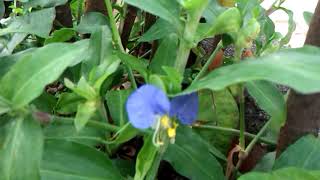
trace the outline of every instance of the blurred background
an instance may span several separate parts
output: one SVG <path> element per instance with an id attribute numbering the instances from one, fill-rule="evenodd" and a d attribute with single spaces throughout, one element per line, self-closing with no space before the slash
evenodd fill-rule
<path id="1" fill-rule="evenodd" d="M 286 0 L 282 6 L 294 12 L 294 20 L 296 23 L 296 29 L 293 35 L 289 44 L 292 47 L 299 47 L 303 46 L 308 29 L 308 25 L 304 19 L 303 12 L 307 11 L 313 13 L 317 4 L 318 0 Z M 276 27 L 276 31 L 279 32 L 284 35 L 286 34 L 288 26 L 288 17 L 286 13 L 280 10 L 279 10 L 275 12 L 270 16 L 275 23 Z M 268 9 L 272 4 L 275 0 L 265 0 L 262 4 L 264 8 Z"/>

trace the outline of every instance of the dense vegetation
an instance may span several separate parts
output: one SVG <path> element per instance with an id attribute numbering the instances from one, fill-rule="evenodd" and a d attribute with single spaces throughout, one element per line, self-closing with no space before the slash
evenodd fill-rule
<path id="1" fill-rule="evenodd" d="M 304 136 L 286 148 L 277 151 L 280 130 L 287 120 L 287 98 L 290 91 L 305 94 L 320 93 L 320 48 L 311 46 L 293 49 L 287 45 L 295 28 L 293 12 L 281 6 L 285 0 L 276 0 L 270 9 L 263 9 L 260 0 L 98 0 L 13 0 L 0 2 L 1 29 L 0 36 L 0 179 L 9 180 L 64 179 L 68 180 L 129 179 L 141 180 L 146 179 L 239 179 L 243 180 L 260 179 L 320 179 L 320 141 L 312 134 Z M 268 16 L 276 11 L 283 11 L 288 15 L 289 23 L 287 34 L 283 35 L 275 31 L 274 23 Z M 312 14 L 305 13 L 306 19 L 311 22 Z M 249 125 L 252 121 L 258 125 L 252 130 Z"/>

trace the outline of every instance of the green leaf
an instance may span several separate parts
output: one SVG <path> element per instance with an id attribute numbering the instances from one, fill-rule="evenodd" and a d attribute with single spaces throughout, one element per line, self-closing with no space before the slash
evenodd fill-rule
<path id="1" fill-rule="evenodd" d="M 118 59 L 114 61 L 105 62 L 99 66 L 98 67 L 96 73 L 97 80 L 94 83 L 93 88 L 97 91 L 95 92 L 100 92 L 102 86 L 106 79 L 111 75 L 118 69 L 120 62 L 120 60 Z M 101 75 L 102 76 L 98 76 L 99 72 Z M 112 64 L 109 64 L 110 63 Z"/>
<path id="2" fill-rule="evenodd" d="M 96 139 L 102 138 L 100 139 L 105 138 L 106 132 L 91 126 L 87 126 L 83 128 L 80 132 L 76 130 L 75 126 L 74 125 L 74 119 L 72 118 L 65 118 L 54 116 L 51 121 L 49 125 L 45 126 L 44 130 L 43 128 L 45 138 L 48 139 L 64 140 L 68 141 L 72 141 L 89 146 L 93 147 L 99 143 L 99 141 L 93 141 L 94 138 L 98 138 Z"/>
<path id="3" fill-rule="evenodd" d="M 12 55 L 9 55 L 5 54 L 4 56 L 0 57 L 0 77 L 4 76 L 11 68 L 14 64 L 20 60 L 25 56 L 29 54 L 30 56 L 35 49 L 36 48 L 31 48 L 24 51 L 19 52 Z"/>
<path id="4" fill-rule="evenodd" d="M 2 29 L 0 29 L 0 36 L 10 33 L 14 33 L 16 32 L 23 33 L 34 34 L 38 36 L 46 38 L 51 30 L 55 16 L 55 9 L 53 8 L 50 8 L 41 10 L 33 12 L 32 12 L 23 16 L 17 16 L 13 17 L 9 20 L 9 24 L 6 28 Z"/>
<path id="5" fill-rule="evenodd" d="M 181 86 L 183 79 L 182 75 L 173 67 L 162 66 L 163 71 L 166 73 L 166 76 L 162 77 L 162 78 L 165 83 L 167 92 L 170 93 L 177 93 L 181 91 Z"/>
<path id="6" fill-rule="evenodd" d="M 103 153 L 93 148 L 73 142 L 53 140 L 50 140 L 45 143 L 44 156 L 41 165 L 41 178 L 47 180 L 67 179 L 70 180 L 103 180 L 101 179 L 116 180 L 123 179 L 120 174 L 118 170 L 114 167 L 110 159 Z"/>
<path id="7" fill-rule="evenodd" d="M 119 58 L 120 58 L 122 62 L 134 70 L 139 72 L 144 78 L 145 79 L 147 79 L 148 75 L 147 65 L 147 61 L 146 60 L 141 58 L 141 59 L 135 57 L 131 55 L 130 55 L 117 51 L 116 53 Z"/>
<path id="8" fill-rule="evenodd" d="M 108 108 L 113 121 L 115 122 L 115 124 L 121 127 L 125 125 L 128 121 L 127 112 L 126 114 L 125 105 L 126 101 L 129 95 L 131 94 L 132 90 L 130 89 L 125 89 L 127 90 L 108 91 L 106 94 L 105 98 L 107 102 Z"/>
<path id="9" fill-rule="evenodd" d="M 21 4 L 25 7 L 23 8 L 29 9 L 31 7 L 39 7 L 43 8 L 54 7 L 56 6 L 65 4 L 68 1 L 66 0 L 28 0 L 28 1 Z"/>
<path id="10" fill-rule="evenodd" d="M 54 111 L 60 114 L 72 114 L 77 111 L 78 104 L 83 102 L 84 100 L 82 97 L 74 93 L 70 93 L 64 92 L 66 93 L 61 93 L 59 97 L 58 101 L 54 109 Z"/>
<path id="11" fill-rule="evenodd" d="M 175 61 L 177 55 L 178 43 L 178 38 L 177 34 L 168 34 L 161 42 L 151 62 L 149 67 L 152 72 L 154 73 L 161 74 L 165 74 L 162 68 L 163 66 L 174 67 Z"/>
<path id="12" fill-rule="evenodd" d="M 206 20 L 206 23 L 211 24 L 211 25 L 214 24 L 214 23 L 219 15 L 224 11 L 227 9 L 223 7 L 219 4 L 218 0 L 211 0 L 209 3 L 209 4 L 205 10 L 203 14 L 203 16 Z"/>
<path id="13" fill-rule="evenodd" d="M 264 37 L 265 37 L 267 41 L 271 38 L 272 38 L 272 37 L 275 32 L 275 26 L 272 20 L 267 16 L 263 17 L 258 19 L 260 26 L 261 24 L 261 29 L 260 34 L 264 35 Z"/>
<path id="14" fill-rule="evenodd" d="M 90 119 L 95 113 L 97 109 L 97 105 L 95 101 L 88 101 L 86 102 L 78 105 L 77 113 L 74 121 L 76 130 L 79 131 L 84 128 L 87 123 Z"/>
<path id="15" fill-rule="evenodd" d="M 164 159 L 168 161 L 174 167 L 176 171 L 185 176 L 191 179 L 202 179 L 223 180 L 224 178 L 223 170 L 219 163 L 215 158 L 210 152 L 207 144 L 196 134 L 191 131 L 193 130 L 188 127 L 183 126 L 179 126 L 177 130 L 177 135 L 175 144 L 170 144 L 167 150 L 164 155 Z"/>
<path id="16" fill-rule="evenodd" d="M 147 83 L 150 84 L 151 84 L 157 87 L 163 91 L 163 92 L 167 92 L 166 90 L 166 86 L 164 81 L 163 80 L 160 75 L 155 74 L 151 74 L 148 79 Z"/>
<path id="17" fill-rule="evenodd" d="M 31 116 L 27 116 L 25 119 L 19 118 L 13 119 L 5 125 L 4 131 L 5 133 L 5 137 L 4 144 L 0 145 L 0 169 L 1 179 L 5 180 L 22 179 L 32 179 L 36 180 L 40 178 L 39 168 L 42 156 L 43 142 L 43 137 L 41 128 L 38 122 L 35 121 Z"/>
<path id="18" fill-rule="evenodd" d="M 272 83 L 264 81 L 254 81 L 252 82 L 247 82 L 245 85 L 250 94 L 256 101 L 259 106 L 271 116 L 272 121 L 270 126 L 272 131 L 273 137 L 277 138 L 281 127 L 284 125 L 286 118 L 286 104 L 285 100 L 283 96 L 279 91 Z"/>
<path id="19" fill-rule="evenodd" d="M 11 37 L 10 38 L 10 39 L 2 50 L 0 54 L 1 54 L 0 56 L 4 56 L 12 54 L 12 53 L 17 46 L 26 38 L 28 34 L 24 33 L 13 33 Z"/>
<path id="20" fill-rule="evenodd" d="M 274 167 L 274 169 L 278 169 L 286 167 L 294 167 L 306 169 L 311 170 L 320 170 L 320 142 L 319 138 L 317 138 L 311 135 L 309 135 L 301 138 L 287 148 L 280 156 L 276 161 Z"/>
<path id="21" fill-rule="evenodd" d="M 150 28 L 147 32 L 142 35 L 138 40 L 138 42 L 149 42 L 155 40 L 161 39 L 165 37 L 169 34 L 176 33 L 176 32 L 173 26 L 172 26 L 166 21 L 162 19 L 158 19 Z M 165 27 L 167 28 L 162 28 Z"/>
<path id="22" fill-rule="evenodd" d="M 199 97 L 199 109 L 198 120 L 205 123 L 212 124 L 219 127 L 232 128 L 237 128 L 238 124 L 239 114 L 238 107 L 231 93 L 227 90 L 213 92 L 209 90 L 203 90 L 198 93 Z M 211 129 L 206 130 L 204 129 L 195 129 L 201 136 L 205 140 L 214 147 L 216 147 L 225 154 L 227 154 L 227 151 L 231 144 L 234 137 L 234 135 L 226 133 L 219 131 L 215 131 Z"/>
<path id="23" fill-rule="evenodd" d="M 294 180 L 316 180 L 320 179 L 320 171 L 307 171 L 307 170 L 290 167 L 286 168 L 280 169 L 279 170 L 271 172 L 272 173 L 262 173 L 254 172 L 246 174 L 240 177 L 239 180 L 258 180 L 256 179 L 263 180 L 283 180 L 287 179 Z"/>
<path id="24" fill-rule="evenodd" d="M 205 122 L 216 121 L 215 111 L 216 107 L 215 106 L 213 92 L 209 90 L 202 90 L 198 92 L 199 102 L 199 110 L 197 119 L 202 122 Z"/>
<path id="25" fill-rule="evenodd" d="M 4 75 L 0 81 L 1 84 L 6 84 L 6 86 L 0 86 L 0 95 L 7 99 L 17 108 L 21 107 L 27 104 L 40 95 L 46 85 L 52 82 L 58 78 L 63 72 L 66 68 L 75 64 L 82 60 L 83 53 L 84 53 L 88 46 L 88 41 L 85 40 L 72 44 L 54 43 L 35 50 L 29 53 L 22 57 L 22 59 L 12 66 L 8 72 Z"/>
<path id="26" fill-rule="evenodd" d="M 177 1 L 157 0 L 143 0 L 145 1 L 137 0 L 125 0 L 125 2 L 131 5 L 139 8 L 150 13 L 160 17 L 169 22 L 173 25 L 177 27 L 180 27 L 181 25 L 179 17 L 180 17 L 180 8 L 178 3 L 177 2 Z"/>
<path id="27" fill-rule="evenodd" d="M 153 144 L 152 139 L 153 136 L 151 135 L 147 135 L 145 136 L 144 137 L 144 143 L 142 149 L 139 151 L 136 162 L 136 172 L 134 178 L 134 180 L 141 180 L 145 177 L 152 165 L 155 157 L 158 151 L 158 148 Z"/>
<path id="28" fill-rule="evenodd" d="M 89 49 L 88 57 L 83 61 L 82 66 L 82 73 L 88 75 L 89 73 L 93 68 L 106 61 L 111 61 L 110 56 L 111 56 L 113 47 L 112 42 L 112 36 L 110 30 L 108 26 L 99 26 L 101 27 L 97 27 L 96 31 L 91 35 Z"/>
<path id="29" fill-rule="evenodd" d="M 308 25 L 310 24 L 312 19 L 313 13 L 305 11 L 306 12 L 303 12 L 304 19 Z"/>
<path id="30" fill-rule="evenodd" d="M 269 172 L 271 171 L 273 166 L 275 162 L 276 156 L 276 152 L 270 152 L 268 153 L 262 157 L 262 158 L 259 162 L 255 167 L 253 170 L 253 171 L 264 172 Z"/>
<path id="31" fill-rule="evenodd" d="M 72 90 L 73 92 L 82 97 L 88 100 L 93 100 L 97 98 L 98 96 L 98 95 L 94 88 L 88 83 L 86 79 L 82 76 L 79 81 L 77 85 L 76 85 L 68 79 L 64 78 L 65 86 Z"/>
<path id="32" fill-rule="evenodd" d="M 241 19 L 241 15 L 238 9 L 236 8 L 230 8 L 219 15 L 214 22 L 214 24 L 204 23 L 206 24 L 200 24 L 198 29 L 197 31 L 197 35 L 196 40 L 197 42 L 203 39 L 203 38 L 212 37 L 218 34 L 222 34 L 227 33 L 231 34 L 236 33 L 239 31 L 241 24 L 242 20 Z"/>
<path id="33" fill-rule="evenodd" d="M 279 7 L 279 9 L 284 11 L 288 16 L 289 20 L 288 18 L 288 29 L 287 33 L 284 38 L 281 39 L 281 45 L 285 45 L 288 44 L 296 28 L 296 24 L 293 18 L 293 12 L 291 10 L 287 9 L 281 7 L 280 9 Z"/>
<path id="34" fill-rule="evenodd" d="M 98 12 L 89 12 L 85 14 L 84 14 L 82 18 L 81 19 L 80 24 L 74 28 L 74 29 L 80 33 L 85 34 L 90 33 L 94 33 L 99 27 L 103 26 L 108 25 L 108 20 L 106 16 Z"/>
<path id="35" fill-rule="evenodd" d="M 31 102 L 31 104 L 35 105 L 39 111 L 48 113 L 52 113 L 57 103 L 57 98 L 53 95 L 50 94 L 46 92 L 43 92 L 40 96 Z"/>
<path id="36" fill-rule="evenodd" d="M 312 93 L 320 91 L 320 84 L 318 83 L 320 80 L 320 60 L 319 62 L 320 49 L 309 46 L 296 49 L 288 49 L 266 56 L 254 59 L 243 61 L 237 64 L 222 67 L 210 73 L 205 77 L 194 83 L 182 93 L 185 94 L 197 91 L 201 89 L 205 89 L 220 90 L 234 84 L 258 80 L 266 80 L 281 84 L 286 85 L 302 93 Z"/>
<path id="37" fill-rule="evenodd" d="M 0 96 L 0 115 L 1 115 L 9 111 L 10 111 L 11 108 L 10 108 L 8 100 L 7 100 Z"/>
<path id="38" fill-rule="evenodd" d="M 70 28 L 61 28 L 61 29 L 54 31 L 50 37 L 46 39 L 44 43 L 45 45 L 48 44 L 56 42 L 64 42 L 69 40 L 73 37 L 76 35 L 74 34 L 76 34 L 74 29 Z"/>
<path id="39" fill-rule="evenodd" d="M 120 144 L 128 141 L 136 136 L 139 132 L 139 130 L 135 128 L 131 125 L 131 123 L 127 122 L 129 123 L 127 123 L 123 126 L 122 127 L 114 136 L 115 138 L 111 141 L 115 144 Z"/>

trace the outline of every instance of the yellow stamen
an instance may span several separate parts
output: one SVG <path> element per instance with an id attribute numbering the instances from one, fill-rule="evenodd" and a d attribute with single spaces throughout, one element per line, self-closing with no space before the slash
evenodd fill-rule
<path id="1" fill-rule="evenodd" d="M 170 128 L 170 120 L 168 116 L 167 115 L 163 115 L 165 116 L 162 116 L 160 120 L 161 122 L 161 126 L 166 129 L 169 128 Z"/>
<path id="2" fill-rule="evenodd" d="M 167 133 L 169 138 L 175 138 L 176 134 L 176 128 L 168 128 Z"/>

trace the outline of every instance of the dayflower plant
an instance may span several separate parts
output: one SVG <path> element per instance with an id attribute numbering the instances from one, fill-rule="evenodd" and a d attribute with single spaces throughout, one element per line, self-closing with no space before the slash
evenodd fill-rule
<path id="1" fill-rule="evenodd" d="M 142 86 L 132 93 L 128 98 L 126 104 L 126 108 L 128 115 L 130 123 L 136 128 L 141 129 L 146 129 L 151 127 L 155 129 L 154 136 L 154 144 L 159 145 L 163 144 L 163 140 L 167 137 L 163 137 L 162 132 L 167 132 L 165 133 L 173 144 L 175 137 L 176 133 L 176 129 L 178 125 L 176 119 L 180 121 L 181 124 L 188 125 L 192 124 L 196 120 L 198 112 L 198 97 L 197 93 L 180 96 L 175 97 L 170 100 L 162 90 L 152 85 L 147 84 Z"/>

